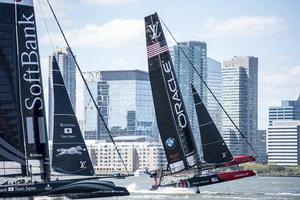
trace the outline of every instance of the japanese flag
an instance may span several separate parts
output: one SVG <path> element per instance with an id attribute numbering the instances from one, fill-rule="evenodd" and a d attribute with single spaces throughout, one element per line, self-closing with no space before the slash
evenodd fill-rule
<path id="1" fill-rule="evenodd" d="M 72 128 L 64 128 L 64 133 L 67 134 L 71 134 L 72 132 Z"/>

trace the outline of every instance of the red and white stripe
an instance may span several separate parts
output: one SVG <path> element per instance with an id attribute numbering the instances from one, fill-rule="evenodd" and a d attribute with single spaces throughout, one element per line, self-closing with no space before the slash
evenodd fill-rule
<path id="1" fill-rule="evenodd" d="M 147 57 L 150 58 L 151 58 L 165 52 L 169 50 L 167 45 L 166 45 L 162 47 L 161 48 L 159 42 L 158 42 L 156 43 L 155 43 L 147 47 Z"/>

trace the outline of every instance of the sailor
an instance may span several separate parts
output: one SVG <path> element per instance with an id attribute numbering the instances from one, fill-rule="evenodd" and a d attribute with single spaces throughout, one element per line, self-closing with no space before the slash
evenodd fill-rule
<path id="1" fill-rule="evenodd" d="M 157 169 L 153 171 L 148 171 L 146 168 L 145 172 L 151 177 L 149 178 L 153 178 L 153 181 L 152 190 L 154 190 L 158 189 L 159 185 L 160 186 L 163 173 L 162 174 L 162 169 Z"/>

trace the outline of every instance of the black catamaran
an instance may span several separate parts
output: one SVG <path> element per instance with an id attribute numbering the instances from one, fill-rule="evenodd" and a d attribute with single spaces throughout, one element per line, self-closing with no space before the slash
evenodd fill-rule
<path id="1" fill-rule="evenodd" d="M 65 195 L 73 198 L 104 197 L 129 195 L 128 191 L 124 188 L 115 186 L 113 182 L 98 180 L 94 177 L 50 181 L 50 165 L 47 133 L 45 119 L 45 106 L 44 102 L 36 27 L 33 4 L 32 0 L 0 0 L 0 162 L 18 163 L 20 173 L 17 175 L 28 176 L 32 173 L 32 165 L 33 161 L 38 161 L 42 182 L 36 182 L 20 180 L 13 184 L 6 182 L 0 185 L 0 198 L 15 197 Z M 76 117 L 73 110 L 57 63 L 54 56 L 52 60 L 53 72 L 54 108 L 54 135 L 53 146 L 52 167 L 54 171 L 73 175 L 94 176 L 94 171 L 86 146 L 82 137 Z"/>
<path id="2" fill-rule="evenodd" d="M 193 174 L 192 178 L 186 178 L 177 182 L 162 185 L 158 180 L 159 185 L 152 188 L 173 186 L 174 187 L 196 187 L 243 178 L 256 175 L 252 170 L 227 172 L 209 175 L 201 175 L 201 171 L 205 170 L 234 165 L 255 160 L 252 156 L 242 156 L 233 158 L 223 139 L 210 116 L 194 87 L 192 86 L 194 100 L 201 134 L 201 138 L 204 158 L 204 163 L 200 160 L 186 110 L 177 80 L 166 40 L 157 13 L 145 17 L 146 44 L 147 48 L 148 66 L 154 104 L 157 122 L 161 138 L 164 148 L 168 163 L 168 169 L 164 170 L 163 174 L 157 172 L 152 174 L 152 177 L 170 175 L 177 173 Z"/>

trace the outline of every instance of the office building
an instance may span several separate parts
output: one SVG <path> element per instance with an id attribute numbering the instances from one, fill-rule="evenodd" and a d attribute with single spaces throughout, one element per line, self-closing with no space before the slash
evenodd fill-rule
<path id="1" fill-rule="evenodd" d="M 97 104 L 99 108 L 101 114 L 101 118 L 98 114 L 97 116 L 98 120 L 97 127 L 98 136 L 97 139 L 103 139 L 105 136 L 106 138 L 108 137 L 108 133 L 106 127 L 107 126 L 108 127 L 109 106 L 109 83 L 108 85 L 107 81 L 100 81 L 99 80 L 98 85 Z"/>
<path id="2" fill-rule="evenodd" d="M 92 99 L 93 97 L 96 102 L 97 102 L 98 89 L 98 85 L 101 80 L 101 74 L 98 70 L 93 72 L 84 72 L 83 74 L 89 88 L 92 95 L 92 97 L 90 95 L 88 91 L 84 85 L 84 138 L 87 140 L 95 140 L 100 139 L 100 136 L 98 130 L 98 116 L 97 109 L 94 104 Z"/>
<path id="3" fill-rule="evenodd" d="M 120 136 L 114 138 L 120 153 L 128 171 L 133 172 L 138 169 L 148 169 L 153 170 L 163 168 L 167 161 L 161 143 L 153 141 L 153 138 L 146 136 Z M 87 142 L 87 147 L 89 152 L 93 152 L 93 161 L 94 167 L 97 173 L 110 173 L 114 172 L 119 171 L 125 172 L 125 169 L 114 147 L 113 143 L 102 141 L 104 140 L 92 141 L 91 140 Z"/>
<path id="4" fill-rule="evenodd" d="M 207 57 L 207 83 L 210 89 L 221 104 L 222 104 L 222 80 L 223 82 L 222 74 L 221 63 L 211 58 Z M 222 131 L 222 110 L 213 96 L 208 90 L 207 92 L 207 108 L 211 116 L 220 132 Z"/>
<path id="5" fill-rule="evenodd" d="M 283 101 L 281 102 L 281 106 L 273 106 L 269 108 L 269 125 L 272 125 L 272 122 L 275 120 L 300 120 L 300 93 L 297 100 L 289 100 Z"/>
<path id="6" fill-rule="evenodd" d="M 55 56 L 64 80 L 65 86 L 69 95 L 69 97 L 75 113 L 76 111 L 76 66 L 74 60 L 72 56 L 69 48 L 61 49 L 63 48 L 58 48 L 54 54 Z M 53 127 L 54 99 L 53 93 L 52 78 L 52 57 L 54 55 L 49 56 L 49 114 L 48 121 L 49 139 L 52 140 L 53 132 Z"/>
<path id="7" fill-rule="evenodd" d="M 236 56 L 233 58 L 223 62 L 222 72 L 223 76 L 223 93 L 222 98 L 223 102 L 223 106 L 232 119 L 252 146 L 255 146 L 255 136 L 257 132 L 257 114 L 258 106 L 257 108 L 258 96 L 258 58 L 249 56 L 244 57 Z M 233 155 L 247 154 L 254 155 L 248 144 L 244 140 L 227 116 L 223 114 L 223 126 L 222 131 L 223 137 Z"/>
<path id="8" fill-rule="evenodd" d="M 274 120 L 268 129 L 267 140 L 267 145 L 268 163 L 271 164 L 282 165 L 289 166 L 300 165 L 300 145 L 299 147 L 300 139 L 300 120 Z"/>
<path id="9" fill-rule="evenodd" d="M 107 108 L 101 110 L 108 114 L 108 125 L 111 131 L 114 136 L 131 135 L 145 135 L 158 138 L 156 124 L 153 101 L 150 83 L 148 73 L 140 70 L 119 70 L 117 71 L 101 71 L 102 81 L 104 81 L 109 85 L 109 89 L 105 86 L 98 87 L 98 93 L 101 93 L 103 101 L 97 104 Z M 109 102 L 108 103 L 104 103 L 106 96 Z M 108 139 L 106 135 L 105 137 L 100 139 Z"/>
<path id="10" fill-rule="evenodd" d="M 203 101 L 203 102 L 207 103 L 207 91 L 202 81 L 193 68 L 194 67 L 199 73 L 206 82 L 207 78 L 207 63 L 206 59 L 207 55 L 207 46 L 205 42 L 195 41 L 190 41 L 188 42 L 180 42 L 179 45 L 174 46 L 171 50 L 171 55 L 174 65 L 175 72 L 179 83 L 184 101 L 188 114 L 189 119 L 194 135 L 198 150 L 202 151 L 201 150 L 200 145 L 200 138 L 198 122 L 194 106 L 193 98 L 190 84 L 192 83 L 195 87 Z M 182 51 L 184 51 L 188 58 L 188 60 L 186 57 Z M 192 65 L 190 64 L 189 60 L 191 61 Z"/>
<path id="11" fill-rule="evenodd" d="M 266 148 L 267 143 L 266 139 L 267 135 L 267 131 L 265 130 L 258 130 L 256 136 L 256 140 L 255 145 L 256 143 L 255 149 L 258 155 L 258 158 L 257 156 L 256 161 L 260 163 L 265 164 L 267 163 L 267 146 Z"/>

